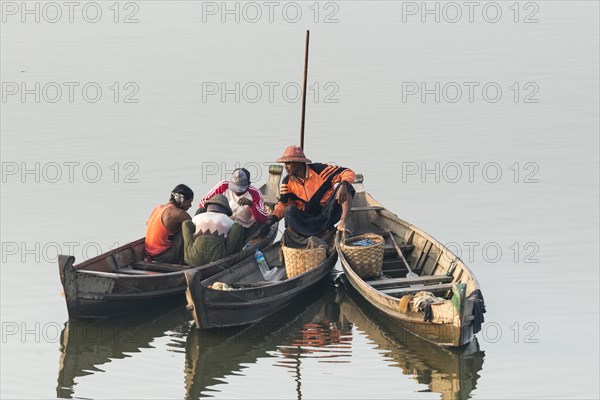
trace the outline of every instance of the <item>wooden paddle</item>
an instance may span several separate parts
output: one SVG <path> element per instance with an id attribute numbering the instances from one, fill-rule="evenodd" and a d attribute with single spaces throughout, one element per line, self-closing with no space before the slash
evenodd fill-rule
<path id="1" fill-rule="evenodd" d="M 412 272 L 412 271 L 405 258 L 401 250 L 397 244 L 395 240 L 391 231 L 388 231 L 388 234 L 391 239 L 394 246 L 398 254 L 404 263 L 409 272 L 407 273 L 406 277 L 409 278 L 417 278 L 418 276 L 416 273 Z"/>

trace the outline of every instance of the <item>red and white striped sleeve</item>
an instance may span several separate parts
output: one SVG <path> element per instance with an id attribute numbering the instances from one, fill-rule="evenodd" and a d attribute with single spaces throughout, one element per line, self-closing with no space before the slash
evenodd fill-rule
<path id="1" fill-rule="evenodd" d="M 222 194 L 227 190 L 229 186 L 229 182 L 227 181 L 222 181 L 218 184 L 210 191 L 200 200 L 199 207 L 204 207 L 205 202 L 217 194 Z"/>
<path id="2" fill-rule="evenodd" d="M 264 200 L 263 196 L 259 189 L 251 185 L 248 190 L 252 198 L 253 204 L 251 211 L 256 222 L 261 223 L 265 222 L 267 218 L 267 214 L 265 209 Z"/>

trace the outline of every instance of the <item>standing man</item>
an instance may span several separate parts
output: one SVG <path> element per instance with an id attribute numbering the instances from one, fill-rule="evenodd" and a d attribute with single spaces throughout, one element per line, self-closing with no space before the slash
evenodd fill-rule
<path id="1" fill-rule="evenodd" d="M 200 207 L 196 214 L 200 213 L 205 211 L 206 202 L 218 194 L 224 195 L 227 199 L 232 212 L 231 218 L 244 228 L 244 237 L 246 241 L 260 231 L 267 218 L 263 196 L 259 189 L 250 184 L 250 172 L 244 168 L 238 168 L 233 171 L 230 181 L 223 181 L 218 184 L 207 194 L 201 200 L 199 206 Z"/>
<path id="2" fill-rule="evenodd" d="M 168 203 L 155 207 L 146 224 L 145 250 L 146 260 L 162 263 L 170 263 L 183 264 L 184 260 L 183 253 L 183 242 L 181 230 L 182 222 L 192 219 L 187 211 L 191 206 L 194 196 L 193 191 L 187 186 L 183 184 L 179 184 L 173 189 Z"/>
<path id="3" fill-rule="evenodd" d="M 285 217 L 286 230 L 283 241 L 287 240 L 304 238 L 311 236 L 327 237 L 335 230 L 334 225 L 340 220 L 337 230 L 345 230 L 354 191 L 352 184 L 356 174 L 350 169 L 329 164 L 313 163 L 306 157 L 301 147 L 297 146 L 289 146 L 277 161 L 284 163 L 287 175 L 282 181 L 279 200 L 272 214 L 266 219 L 269 225 Z"/>

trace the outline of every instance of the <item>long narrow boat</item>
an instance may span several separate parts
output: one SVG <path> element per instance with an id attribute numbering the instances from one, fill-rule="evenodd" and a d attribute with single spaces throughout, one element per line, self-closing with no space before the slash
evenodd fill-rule
<path id="1" fill-rule="evenodd" d="M 265 281 L 252 255 L 238 264 L 207 279 L 195 271 L 186 271 L 187 286 L 186 295 L 188 305 L 198 329 L 219 328 L 245 325 L 259 321 L 290 303 L 300 294 L 313 286 L 319 281 L 330 273 L 337 261 L 337 254 L 332 245 L 328 252 L 328 256 L 323 262 L 312 269 L 292 278 L 287 278 L 285 268 L 281 267 L 280 252 L 280 241 L 266 248 L 263 252 L 268 264 L 277 270 L 271 280 Z M 218 282 L 226 284 L 234 290 L 221 290 L 213 289 L 212 285 Z"/>
<path id="2" fill-rule="evenodd" d="M 58 256 L 59 273 L 70 318 L 101 318 L 115 315 L 150 306 L 155 302 L 178 296 L 183 300 L 186 287 L 185 271 L 196 271 L 201 278 L 206 278 L 233 266 L 253 253 L 249 247 L 238 253 L 199 267 L 192 267 L 184 265 L 149 262 L 144 261 L 144 237 L 74 266 L 75 257 L 64 255 Z M 277 202 L 282 166 L 272 166 L 269 170 L 269 180 L 260 189 L 264 196 L 266 206 L 271 207 Z M 267 235 L 249 241 L 253 246 L 261 249 L 274 242 L 277 232 L 277 224 L 274 224 Z"/>
<path id="3" fill-rule="evenodd" d="M 336 241 L 336 246 L 343 269 L 348 281 L 360 295 L 380 312 L 388 316 L 402 327 L 418 336 L 445 347 L 460 347 L 469 343 L 480 328 L 485 307 L 477 279 L 462 261 L 441 243 L 417 227 L 403 220 L 388 210 L 365 191 L 362 176 L 358 175 L 353 185 L 356 191 L 351 209 L 351 223 L 355 234 L 359 234 L 372 232 L 383 236 L 385 240 L 383 267 L 381 276 L 364 280 L 356 273 L 342 250 L 340 237 Z M 414 295 L 422 291 L 430 292 L 434 296 L 445 300 L 431 306 L 425 314 L 415 311 L 409 296 L 402 301 L 403 296 Z M 412 278 L 406 277 L 408 272 L 394 246 L 390 237 L 390 232 L 406 257 L 411 270 L 419 276 Z"/>

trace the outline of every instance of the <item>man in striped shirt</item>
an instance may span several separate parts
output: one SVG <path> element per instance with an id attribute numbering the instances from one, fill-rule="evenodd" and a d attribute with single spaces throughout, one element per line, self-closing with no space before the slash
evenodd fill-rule
<path id="1" fill-rule="evenodd" d="M 205 212 L 205 202 L 218 194 L 223 194 L 227 199 L 231 208 L 233 221 L 244 227 L 244 238 L 247 240 L 259 232 L 267 218 L 263 196 L 259 189 L 250 184 L 250 172 L 244 168 L 238 168 L 233 171 L 230 181 L 223 181 L 218 184 L 201 199 L 197 213 Z"/>
<path id="2" fill-rule="evenodd" d="M 346 230 L 346 224 L 350 206 L 354 192 L 352 185 L 356 174 L 350 169 L 329 164 L 313 163 L 305 156 L 303 150 L 298 146 L 289 146 L 277 161 L 284 163 L 287 175 L 282 181 L 279 201 L 275 207 L 273 214 L 268 217 L 267 224 L 269 225 L 285 217 L 286 223 L 286 232 L 290 231 L 299 234 L 304 237 L 315 236 L 322 236 L 335 230 L 334 225 L 340 220 L 337 230 Z"/>

